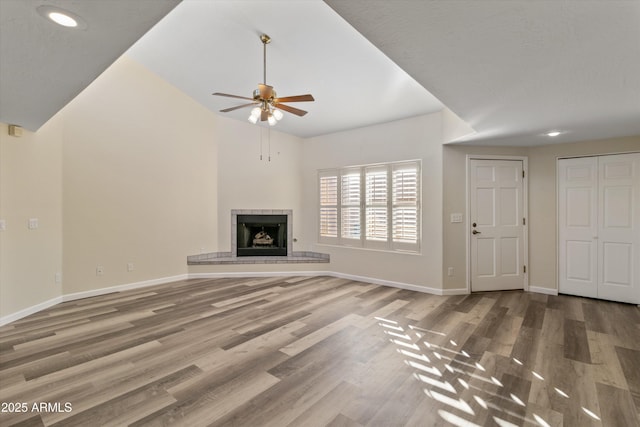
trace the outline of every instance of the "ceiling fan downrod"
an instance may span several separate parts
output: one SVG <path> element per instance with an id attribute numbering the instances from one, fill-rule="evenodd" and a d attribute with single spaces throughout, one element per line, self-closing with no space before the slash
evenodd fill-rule
<path id="1" fill-rule="evenodd" d="M 267 35 L 263 33 L 260 37 L 261 42 L 262 40 L 263 46 L 263 84 L 266 85 L 266 45 L 271 42 L 271 38 Z"/>

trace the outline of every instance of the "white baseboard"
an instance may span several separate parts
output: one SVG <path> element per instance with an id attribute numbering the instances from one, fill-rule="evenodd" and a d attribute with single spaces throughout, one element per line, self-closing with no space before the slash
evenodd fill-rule
<path id="1" fill-rule="evenodd" d="M 327 276 L 375 284 L 437 295 L 454 295 L 467 294 L 466 288 L 454 289 L 444 289 L 433 288 L 400 282 L 386 280 L 370 277 L 342 273 L 330 271 L 283 271 L 281 272 L 231 272 L 209 273 L 193 273 L 189 274 L 189 279 L 204 279 L 209 278 L 214 279 L 216 278 L 245 277 L 249 278 L 254 277 L 271 277 L 318 276 Z"/>
<path id="2" fill-rule="evenodd" d="M 14 313 L 1 317 L 0 318 L 0 326 L 16 321 L 25 317 L 43 310 L 60 303 L 63 301 L 62 296 L 58 296 L 49 300 L 24 309 L 18 311 Z"/>
<path id="3" fill-rule="evenodd" d="M 439 290 L 442 292 L 437 295 L 447 296 L 458 295 L 466 295 L 471 293 L 466 289 L 468 288 L 455 288 L 453 289 L 445 289 Z"/>
<path id="4" fill-rule="evenodd" d="M 190 276 L 187 274 L 179 275 L 137 282 L 110 287 L 64 295 L 61 297 L 63 302 L 71 301 L 81 299 L 118 292 L 162 284 L 183 280 L 187 280 Z"/>
<path id="5" fill-rule="evenodd" d="M 443 290 L 441 289 L 433 288 L 411 284 L 402 282 L 398 282 L 363 276 L 354 275 L 336 272 L 325 272 L 325 275 L 341 278 L 386 286 L 403 289 L 424 293 L 439 295 L 443 295 Z"/>
<path id="6" fill-rule="evenodd" d="M 436 295 L 456 295 L 467 294 L 466 288 L 454 289 L 441 289 L 368 277 L 328 271 L 283 271 L 279 272 L 231 272 L 209 273 L 191 273 L 137 282 L 64 295 L 49 300 L 0 318 L 0 326 L 7 324 L 60 303 L 118 292 L 189 279 L 206 279 L 239 277 L 262 277 L 327 276 L 370 283 Z"/>
<path id="7" fill-rule="evenodd" d="M 549 288 L 533 286 L 529 286 L 528 290 L 531 292 L 544 294 L 551 295 L 558 295 L 558 290 Z"/>
<path id="8" fill-rule="evenodd" d="M 312 276 L 332 276 L 332 272 L 322 271 L 282 271 L 280 272 L 240 272 L 198 273 L 192 273 L 188 274 L 188 279 L 206 279 L 229 278 L 243 278 L 266 277 L 286 277 L 305 276 L 303 277 Z"/>

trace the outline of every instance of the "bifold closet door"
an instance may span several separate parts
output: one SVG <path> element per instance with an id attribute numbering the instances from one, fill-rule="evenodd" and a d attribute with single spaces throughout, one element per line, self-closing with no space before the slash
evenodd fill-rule
<path id="1" fill-rule="evenodd" d="M 563 293 L 640 304 L 640 153 L 558 160 L 559 291 Z"/>
<path id="2" fill-rule="evenodd" d="M 598 157 L 599 184 L 598 191 L 598 220 L 599 224 L 598 237 L 598 298 L 625 302 L 640 303 L 640 153 L 634 154 L 604 156 Z"/>
<path id="3" fill-rule="evenodd" d="M 598 176 L 597 157 L 562 159 L 558 161 L 558 181 L 559 273 L 559 290 L 563 293 L 597 298 L 597 237 L 598 229 L 597 218 Z"/>

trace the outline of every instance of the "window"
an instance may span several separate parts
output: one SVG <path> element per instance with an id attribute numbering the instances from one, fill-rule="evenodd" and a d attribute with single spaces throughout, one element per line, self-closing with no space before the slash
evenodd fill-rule
<path id="1" fill-rule="evenodd" d="M 319 242 L 324 243 L 388 250 L 419 251 L 420 169 L 419 161 L 380 164 L 319 171 Z"/>

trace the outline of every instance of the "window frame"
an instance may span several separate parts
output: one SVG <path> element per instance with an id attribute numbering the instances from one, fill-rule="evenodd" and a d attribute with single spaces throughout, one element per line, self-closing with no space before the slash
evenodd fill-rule
<path id="1" fill-rule="evenodd" d="M 342 246 L 395 252 L 420 253 L 422 236 L 421 231 L 422 194 L 421 175 L 422 168 L 421 159 L 371 164 L 318 170 L 318 194 L 317 199 L 318 229 L 317 236 L 319 244 Z M 354 171 L 359 177 L 359 226 L 360 234 L 358 238 L 343 237 L 343 208 L 352 208 L 357 206 L 352 203 L 343 203 L 342 194 L 343 188 L 343 176 L 348 174 L 353 175 Z M 394 171 L 408 166 L 415 168 L 416 172 L 416 201 L 414 206 L 409 203 L 394 204 L 393 194 L 394 184 Z M 415 206 L 416 216 L 415 228 L 416 232 L 416 242 L 410 242 L 394 240 L 394 208 L 403 206 L 410 207 Z M 367 198 L 367 172 L 376 173 L 386 172 L 386 200 L 385 204 L 378 202 L 371 203 Z M 372 208 L 380 208 L 386 206 L 386 241 L 375 239 L 367 235 L 368 227 L 367 220 Z M 322 219 L 321 208 L 336 208 L 336 236 L 322 235 L 321 224 Z M 322 179 L 335 177 L 337 183 L 336 194 L 337 204 L 329 206 L 322 203 Z"/>

